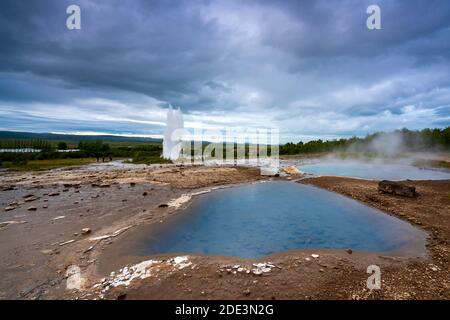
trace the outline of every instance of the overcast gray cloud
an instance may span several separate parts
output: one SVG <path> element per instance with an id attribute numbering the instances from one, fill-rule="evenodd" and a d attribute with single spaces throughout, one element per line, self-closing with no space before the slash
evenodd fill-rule
<path id="1" fill-rule="evenodd" d="M 302 138 L 360 135 L 375 131 L 402 128 L 444 127 L 450 124 L 450 5 L 447 1 L 363 1 L 359 0 L 333 1 L 116 1 L 10 1 L 0 1 L 0 129 L 47 132 L 106 132 L 124 134 L 157 135 L 163 133 L 166 108 L 170 105 L 182 107 L 188 126 L 196 126 L 201 122 L 208 126 L 265 127 L 279 127 L 283 140 L 296 140 Z M 367 30 L 366 25 L 366 7 L 374 3 L 381 7 L 382 30 Z M 82 30 L 66 29 L 66 9 L 70 3 L 81 6 Z"/>

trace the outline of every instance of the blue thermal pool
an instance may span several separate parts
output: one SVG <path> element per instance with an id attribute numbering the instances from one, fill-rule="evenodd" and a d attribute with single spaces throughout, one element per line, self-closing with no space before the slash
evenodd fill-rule
<path id="1" fill-rule="evenodd" d="M 446 171 L 420 168 L 411 165 L 393 164 L 379 164 L 360 161 L 344 160 L 328 160 L 320 161 L 315 163 L 299 165 L 298 167 L 302 172 L 318 175 L 342 176 L 369 179 L 407 180 L 405 179 L 416 180 L 439 180 L 450 179 L 450 172 Z"/>
<path id="2" fill-rule="evenodd" d="M 198 196 L 184 213 L 173 216 L 169 221 L 150 230 L 137 248 L 138 254 L 147 255 L 166 253 L 200 253 L 210 255 L 234 256 L 253 258 L 294 249 L 317 248 L 339 249 L 346 248 L 363 251 L 407 253 L 406 255 L 423 256 L 425 252 L 426 233 L 405 222 L 343 196 L 314 187 L 292 182 L 278 181 L 240 186 L 217 190 Z"/>

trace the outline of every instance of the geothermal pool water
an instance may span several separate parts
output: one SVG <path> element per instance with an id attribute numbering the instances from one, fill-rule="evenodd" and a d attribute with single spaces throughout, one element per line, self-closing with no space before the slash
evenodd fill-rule
<path id="1" fill-rule="evenodd" d="M 298 167 L 302 172 L 318 175 L 345 176 L 367 179 L 377 179 L 400 180 L 404 180 L 408 179 L 415 180 L 439 180 L 450 179 L 450 172 L 441 170 L 423 169 L 411 165 L 393 164 L 386 164 L 370 163 L 361 161 L 347 160 L 319 160 L 318 162 L 309 164 L 299 165 Z"/>
<path id="2" fill-rule="evenodd" d="M 212 255 L 235 256 L 253 258 L 293 249 L 316 248 L 350 248 L 354 250 L 384 252 L 402 252 L 418 256 L 424 256 L 426 233 L 405 222 L 340 195 L 313 187 L 292 182 L 277 182 L 260 183 L 218 190 L 197 197 L 185 212 L 173 217 L 172 220 L 149 231 L 137 249 L 138 254 L 147 255 L 163 253 L 200 253 Z"/>

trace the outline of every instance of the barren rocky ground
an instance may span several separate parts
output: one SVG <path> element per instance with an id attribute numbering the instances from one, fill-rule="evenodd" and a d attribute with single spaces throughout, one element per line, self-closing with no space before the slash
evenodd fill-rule
<path id="1" fill-rule="evenodd" d="M 412 199 L 383 194 L 377 191 L 377 181 L 329 177 L 311 178 L 300 181 L 346 195 L 416 224 L 430 233 L 428 259 L 416 259 L 373 253 L 353 252 L 342 250 L 307 250 L 286 252 L 259 259 L 248 259 L 195 255 L 182 256 L 168 255 L 148 257 L 126 255 L 127 244 L 148 224 L 160 224 L 173 215 L 183 214 L 182 209 L 196 193 L 231 184 L 252 182 L 263 179 L 257 169 L 225 167 L 179 167 L 168 165 L 164 166 L 112 167 L 107 169 L 94 166 L 29 173 L 2 173 L 0 179 L 0 250 L 1 260 L 0 299 L 100 299 L 373 299 L 450 299 L 449 267 L 450 215 L 450 181 L 422 181 L 406 182 L 417 186 L 419 197 Z M 366 290 L 366 267 L 371 264 L 378 264 L 382 270 L 382 289 L 374 291 Z"/>

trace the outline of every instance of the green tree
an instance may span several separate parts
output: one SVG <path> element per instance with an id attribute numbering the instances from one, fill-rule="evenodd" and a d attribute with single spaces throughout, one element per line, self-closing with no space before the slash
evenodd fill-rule
<path id="1" fill-rule="evenodd" d="M 67 143 L 63 141 L 62 141 L 58 143 L 58 150 L 67 150 L 68 148 Z"/>

